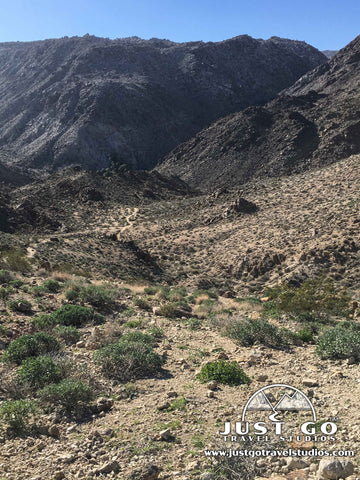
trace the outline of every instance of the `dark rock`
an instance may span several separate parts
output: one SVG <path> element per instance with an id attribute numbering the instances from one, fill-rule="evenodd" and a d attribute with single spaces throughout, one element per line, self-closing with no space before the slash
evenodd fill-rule
<path id="1" fill-rule="evenodd" d="M 138 468 L 134 470 L 129 474 L 128 479 L 129 480 L 157 480 L 161 471 L 161 470 L 157 465 L 153 464 L 149 464 L 142 467 Z"/>
<path id="2" fill-rule="evenodd" d="M 340 51 L 327 63 L 306 74 L 291 87 L 283 92 L 278 98 L 264 106 L 254 106 L 220 120 L 198 134 L 192 139 L 174 149 L 156 169 L 169 175 L 177 175 L 192 186 L 206 190 L 243 184 L 252 178 L 262 176 L 279 176 L 329 164 L 360 152 L 360 123 L 359 119 L 360 99 L 360 35 L 346 47 Z"/>
<path id="3" fill-rule="evenodd" d="M 303 74 L 326 61 L 326 57 L 307 43 L 273 37 L 268 40 L 256 40 L 245 35 L 216 43 L 191 42 L 180 44 L 165 40 L 142 40 L 136 37 L 112 40 L 90 36 L 24 42 L 0 43 L 0 82 L 2 94 L 0 109 L 0 158 L 5 161 L 37 168 L 56 169 L 75 164 L 91 169 L 103 169 L 115 164 L 120 166 L 126 164 L 136 169 L 153 167 L 160 157 L 210 123 L 223 116 L 254 104 L 263 103 L 275 97 L 279 91 L 291 85 Z"/>

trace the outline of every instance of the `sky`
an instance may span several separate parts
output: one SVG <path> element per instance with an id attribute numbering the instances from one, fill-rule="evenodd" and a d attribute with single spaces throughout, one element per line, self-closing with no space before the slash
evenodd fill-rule
<path id="1" fill-rule="evenodd" d="M 157 0 L 0 0 L 0 42 L 11 41 L 25 41 L 68 36 L 81 36 L 87 33 L 101 37 L 116 38 L 135 36 L 147 39 L 152 37 L 163 38 L 178 42 L 202 40 L 207 41 L 219 41 L 239 35 L 247 34 L 255 38 L 266 38 L 276 36 L 305 41 L 321 50 L 337 50 L 343 47 L 360 33 L 360 0 Z"/>

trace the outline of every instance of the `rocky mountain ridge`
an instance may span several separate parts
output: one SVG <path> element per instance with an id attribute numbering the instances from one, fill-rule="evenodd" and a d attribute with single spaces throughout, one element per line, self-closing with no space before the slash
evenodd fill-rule
<path id="1" fill-rule="evenodd" d="M 136 169 L 147 169 L 153 167 L 160 157 L 210 123 L 223 116 L 254 104 L 261 104 L 275 97 L 279 91 L 289 86 L 303 74 L 326 61 L 325 55 L 305 43 L 273 37 L 268 40 L 257 40 L 245 35 L 216 43 L 191 42 L 180 44 L 160 39 L 142 40 L 136 37 L 113 40 L 87 36 L 24 43 L 18 42 L 0 43 L 0 163 L 51 172 L 65 166 L 77 164 L 89 169 L 106 168 L 112 156 Z"/>
<path id="2" fill-rule="evenodd" d="M 170 175 L 177 175 L 191 185 L 207 190 L 223 186 L 231 186 L 243 183 L 256 176 L 279 176 L 296 172 L 311 167 L 322 166 L 360 152 L 360 104 L 359 100 L 360 58 L 360 35 L 328 62 L 306 74 L 276 99 L 264 106 L 255 106 L 221 119 L 198 134 L 192 139 L 176 148 L 157 169 L 161 172 Z"/>

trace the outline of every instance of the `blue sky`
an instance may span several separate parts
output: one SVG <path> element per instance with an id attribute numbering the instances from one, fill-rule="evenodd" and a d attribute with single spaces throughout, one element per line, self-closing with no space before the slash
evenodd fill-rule
<path id="1" fill-rule="evenodd" d="M 0 0 L 0 42 L 17 40 L 21 41 L 89 34 L 112 38 L 118 38 L 135 35 L 144 38 L 158 37 L 180 42 L 193 40 L 218 41 L 242 34 L 247 34 L 257 38 L 268 38 L 274 35 L 293 39 L 304 40 L 320 49 L 340 49 L 359 34 L 360 18 L 360 0 L 192 0 L 40 0 Z"/>

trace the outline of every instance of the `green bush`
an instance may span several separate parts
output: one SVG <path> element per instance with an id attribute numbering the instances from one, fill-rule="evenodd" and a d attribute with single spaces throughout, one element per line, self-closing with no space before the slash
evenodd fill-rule
<path id="1" fill-rule="evenodd" d="M 112 286 L 104 285 L 76 285 L 71 288 L 65 292 L 66 298 L 71 301 L 80 300 L 87 303 L 102 310 L 113 310 L 116 306 L 116 299 L 118 298 L 119 294 L 118 290 Z"/>
<path id="2" fill-rule="evenodd" d="M 60 325 L 80 327 L 85 324 L 90 322 L 94 322 L 96 324 L 100 324 L 104 322 L 104 317 L 96 313 L 95 313 L 93 309 L 77 305 L 68 304 L 63 306 L 51 314 L 52 319 L 54 319 L 55 323 Z"/>
<path id="3" fill-rule="evenodd" d="M 136 298 L 134 301 L 135 306 L 139 307 L 141 309 L 146 311 L 150 311 L 151 309 L 151 305 L 144 299 L 140 298 Z"/>
<path id="4" fill-rule="evenodd" d="M 80 299 L 81 289 L 82 288 L 78 285 L 74 285 L 69 289 L 65 291 L 65 296 L 67 300 L 72 302 Z"/>
<path id="5" fill-rule="evenodd" d="M 11 289 L 13 288 L 5 287 L 0 287 L 0 299 L 2 300 L 4 308 L 5 306 L 6 308 L 6 303 L 8 300 L 13 290 Z"/>
<path id="6" fill-rule="evenodd" d="M 16 300 L 12 300 L 8 302 L 8 307 L 13 311 L 24 313 L 30 313 L 32 310 L 32 304 L 28 301 L 24 299 L 21 298 Z"/>
<path id="7" fill-rule="evenodd" d="M 177 307 L 175 303 L 169 303 L 162 305 L 159 309 L 159 314 L 167 318 L 172 319 L 177 317 Z"/>
<path id="8" fill-rule="evenodd" d="M 18 247 L 14 247 L 7 250 L 2 251 L 0 255 L 0 267 L 8 269 L 14 272 L 26 273 L 31 271 L 31 265 L 28 259 L 24 250 Z"/>
<path id="9" fill-rule="evenodd" d="M 55 338 L 43 332 L 39 332 L 32 335 L 24 335 L 16 339 L 9 345 L 2 358 L 6 362 L 13 362 L 19 364 L 28 357 L 34 357 L 52 352 L 56 352 L 60 350 L 60 344 Z"/>
<path id="10" fill-rule="evenodd" d="M 162 328 L 154 326 L 154 327 L 149 328 L 148 333 L 150 335 L 156 340 L 158 340 L 164 336 L 164 332 Z"/>
<path id="11" fill-rule="evenodd" d="M 294 341 L 295 335 L 287 329 L 280 328 L 264 319 L 252 320 L 247 319 L 247 320 L 234 321 L 229 324 L 226 330 L 226 334 L 231 338 L 240 342 L 241 345 L 246 346 L 252 346 L 256 343 L 272 347 L 278 347 L 285 346 Z"/>
<path id="12" fill-rule="evenodd" d="M 80 334 L 79 330 L 75 327 L 71 326 L 67 326 L 61 325 L 54 329 L 54 335 L 59 339 L 70 345 L 75 343 L 80 340 L 81 335 Z"/>
<path id="13" fill-rule="evenodd" d="M 18 380 L 27 383 L 32 387 L 37 388 L 41 388 L 50 383 L 56 383 L 60 381 L 62 377 L 62 370 L 54 361 L 50 356 L 40 356 L 38 357 L 31 357 L 24 360 L 21 366 L 16 372 Z"/>
<path id="14" fill-rule="evenodd" d="M 172 412 L 178 410 L 182 411 L 186 409 L 186 404 L 187 406 L 188 400 L 183 396 L 179 397 L 178 397 L 173 400 L 172 401 L 167 409 L 167 411 Z"/>
<path id="15" fill-rule="evenodd" d="M 69 413 L 76 411 L 81 406 L 87 405 L 94 397 L 92 390 L 89 386 L 80 381 L 71 379 L 65 379 L 58 383 L 49 385 L 38 391 L 38 398 L 41 403 L 47 405 L 57 405 L 59 404 Z"/>
<path id="16" fill-rule="evenodd" d="M 210 362 L 203 366 L 200 373 L 196 377 L 203 383 L 213 380 L 217 381 L 219 383 L 226 384 L 232 386 L 250 383 L 250 379 L 244 372 L 236 362 L 228 362 L 221 359 L 216 361 Z"/>
<path id="17" fill-rule="evenodd" d="M 203 320 L 199 318 L 192 317 L 187 319 L 183 322 L 193 331 L 198 330 L 201 328 L 203 321 Z"/>
<path id="18" fill-rule="evenodd" d="M 0 418 L 8 424 L 10 428 L 14 433 L 18 434 L 23 432 L 26 426 L 27 420 L 30 414 L 35 412 L 35 404 L 33 401 L 25 400 L 7 400 L 0 405 Z"/>
<path id="19" fill-rule="evenodd" d="M 2 269 L 0 271 L 0 284 L 8 284 L 12 279 L 13 281 L 13 277 L 10 271 Z"/>
<path id="20" fill-rule="evenodd" d="M 314 334 L 313 330 L 309 327 L 304 327 L 304 328 L 298 331 L 297 334 L 300 340 L 306 343 L 313 343 L 314 341 Z"/>
<path id="21" fill-rule="evenodd" d="M 9 286 L 14 287 L 12 288 L 18 289 L 24 285 L 24 282 L 22 280 L 16 279 L 17 280 L 12 280 L 9 282 Z"/>
<path id="22" fill-rule="evenodd" d="M 147 286 L 144 290 L 144 292 L 146 295 L 150 295 L 152 296 L 156 294 L 160 289 L 160 287 L 152 286 L 148 287 Z"/>
<path id="23" fill-rule="evenodd" d="M 142 378 L 159 370 L 163 364 L 163 358 L 153 350 L 152 346 L 141 341 L 124 341 L 123 338 L 118 342 L 107 346 L 97 351 L 94 355 L 94 361 L 101 366 L 105 374 L 112 378 L 116 378 L 122 381 L 126 381 L 137 378 Z"/>
<path id="24" fill-rule="evenodd" d="M 265 295 L 276 302 L 280 310 L 297 315 L 307 313 L 311 313 L 317 317 L 324 315 L 340 315 L 347 316 L 349 313 L 349 302 L 351 298 L 349 294 L 344 290 L 337 291 L 335 284 L 331 279 L 327 279 L 323 277 L 319 277 L 305 281 L 300 287 L 296 287 L 287 285 L 279 285 L 273 288 L 269 288 L 265 291 Z"/>
<path id="25" fill-rule="evenodd" d="M 62 288 L 61 284 L 57 281 L 53 279 L 49 279 L 45 281 L 40 285 L 40 289 L 45 292 L 50 293 L 56 293 L 60 292 Z"/>
<path id="26" fill-rule="evenodd" d="M 157 342 L 156 338 L 152 335 L 143 333 L 139 331 L 132 331 L 122 335 L 121 340 L 123 342 L 128 342 L 126 341 L 135 342 L 139 342 L 150 345 L 155 345 Z"/>
<path id="27" fill-rule="evenodd" d="M 31 319 L 36 329 L 41 330 L 52 330 L 57 323 L 56 319 L 51 315 L 42 314 L 38 316 Z"/>
<path id="28" fill-rule="evenodd" d="M 130 320 L 124 324 L 124 327 L 129 328 L 137 328 L 141 326 L 142 325 L 142 321 L 140 320 Z"/>
<path id="29" fill-rule="evenodd" d="M 352 322 L 344 322 L 344 323 L 329 329 L 320 336 L 316 352 L 322 359 L 344 359 L 353 357 L 357 363 L 360 361 L 360 326 Z"/>

